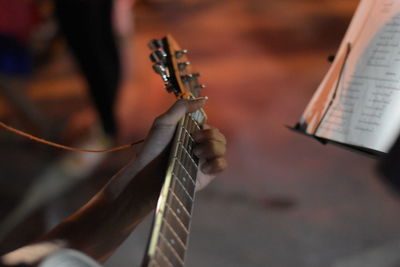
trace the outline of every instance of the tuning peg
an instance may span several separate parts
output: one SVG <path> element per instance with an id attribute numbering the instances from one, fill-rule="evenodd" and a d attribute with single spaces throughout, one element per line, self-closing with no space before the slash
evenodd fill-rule
<path id="1" fill-rule="evenodd" d="M 186 74 L 188 75 L 183 75 L 181 76 L 181 80 L 185 82 L 188 82 L 194 78 L 195 77 L 191 74 Z"/>
<path id="2" fill-rule="evenodd" d="M 170 74 L 168 68 L 166 68 L 163 64 L 159 63 L 157 63 L 153 65 L 153 70 L 162 77 L 162 78 L 164 82 L 168 82 L 169 80 Z"/>
<path id="3" fill-rule="evenodd" d="M 162 40 L 156 39 L 151 40 L 148 44 L 148 47 L 152 50 L 157 50 L 161 48 L 163 48 L 163 44 Z"/>
<path id="4" fill-rule="evenodd" d="M 190 62 L 185 62 L 181 63 L 178 63 L 178 67 L 180 71 L 184 71 L 189 64 L 190 66 Z"/>
<path id="5" fill-rule="evenodd" d="M 164 62 L 167 56 L 167 54 L 162 50 L 158 50 L 154 51 L 154 52 L 150 54 L 150 58 L 153 63 L 155 63 Z"/>
<path id="6" fill-rule="evenodd" d="M 157 63 L 153 65 L 153 70 L 158 74 L 162 75 L 166 73 L 166 69 L 164 65 L 160 63 Z"/>
<path id="7" fill-rule="evenodd" d="M 175 55 L 177 59 L 181 59 L 182 57 L 188 53 L 188 50 L 184 49 L 185 50 L 180 50 L 175 52 Z"/>
<path id="8" fill-rule="evenodd" d="M 206 85 L 203 84 L 195 86 L 196 89 L 202 89 L 206 88 Z"/>
<path id="9" fill-rule="evenodd" d="M 176 91 L 175 86 L 171 83 L 169 82 L 168 81 L 165 85 L 166 90 L 171 93 Z"/>

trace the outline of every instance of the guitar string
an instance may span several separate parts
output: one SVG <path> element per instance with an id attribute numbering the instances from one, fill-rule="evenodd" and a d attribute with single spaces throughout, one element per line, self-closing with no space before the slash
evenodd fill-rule
<path id="1" fill-rule="evenodd" d="M 170 211 L 169 214 L 171 214 L 176 220 L 181 227 L 184 231 L 187 239 L 188 233 L 189 233 L 188 230 L 181 219 L 176 215 L 174 211 L 168 204 L 169 203 L 165 203 L 165 207 Z M 163 241 L 164 235 L 160 230 L 160 234 L 157 242 L 156 249 L 162 252 L 162 250 L 160 246 L 162 241 Z M 166 242 L 168 246 L 175 250 L 169 243 L 167 240 L 164 240 L 164 242 Z M 163 217 L 163 221 L 166 220 L 165 213 L 164 213 Z M 171 193 L 174 194 L 174 192 L 170 190 Z M 176 251 L 175 253 L 177 253 Z M 163 238 L 160 238 L 161 237 Z"/>
<path id="2" fill-rule="evenodd" d="M 193 194 L 194 190 L 195 183 L 193 181 L 190 177 L 186 177 L 186 175 L 183 175 L 180 180 L 180 181 L 184 186 L 185 190 L 189 192 L 191 196 Z M 173 173 L 171 174 L 177 178 L 179 177 L 176 175 L 181 175 L 178 168 L 179 168 L 180 165 L 177 165 L 175 164 L 172 172 Z M 187 183 L 189 182 L 190 184 L 188 185 Z"/>
<path id="3" fill-rule="evenodd" d="M 186 220 L 182 218 L 182 220 L 175 212 L 173 215 L 173 208 L 169 206 L 167 207 L 171 210 L 170 212 L 172 216 L 173 219 L 174 217 L 177 221 L 178 222 L 173 222 L 175 221 L 170 218 L 163 218 L 164 224 L 168 224 L 169 228 L 172 232 L 173 231 L 174 235 L 178 237 L 179 241 L 183 246 L 182 249 L 187 249 L 187 244 L 190 226 L 190 218 L 188 215 Z M 188 225 L 188 227 L 185 227 L 184 225 L 183 219 Z M 179 215 L 183 215 L 182 213 Z"/>
<path id="4" fill-rule="evenodd" d="M 170 260 L 168 258 L 161 249 L 157 247 L 156 250 L 160 251 L 160 255 L 164 258 L 165 258 L 167 263 L 171 266 L 174 267 Z M 162 265 L 158 264 L 157 260 L 156 259 L 155 257 L 154 260 L 158 266 L 165 267 Z"/>
<path id="5" fill-rule="evenodd" d="M 174 194 L 173 196 L 176 200 L 177 199 L 178 204 L 182 207 L 188 216 L 190 217 L 191 215 L 190 213 L 178 197 Z M 172 193 L 174 193 L 173 191 Z"/>
<path id="6" fill-rule="evenodd" d="M 188 177 L 192 182 L 194 186 L 196 185 L 196 181 L 195 180 L 189 172 L 187 169 L 186 171 L 186 169 L 182 163 L 182 162 L 177 159 L 177 164 L 179 164 L 180 168 L 179 170 L 178 168 L 178 172 L 177 174 L 181 177 L 184 173 L 180 172 L 183 171 L 188 175 Z M 183 153 L 183 150 L 182 151 Z"/>
<path id="7" fill-rule="evenodd" d="M 193 152 L 193 146 L 194 142 L 190 143 L 192 138 L 191 135 L 195 129 L 196 128 L 193 122 L 194 120 L 192 117 L 193 114 L 198 114 L 201 112 L 196 111 L 195 113 L 189 114 L 188 117 L 188 121 L 185 130 L 186 134 L 185 137 L 186 137 L 183 142 L 184 146 L 183 148 L 186 155 L 185 160 L 186 158 L 186 164 L 184 165 L 188 166 L 189 170 L 184 169 L 188 174 L 190 179 L 193 183 L 194 188 L 196 185 L 196 179 L 195 177 L 198 170 L 198 163 L 197 165 L 194 159 L 195 155 L 192 156 Z M 184 147 L 189 147 L 187 148 L 191 151 L 189 151 Z M 191 143 L 191 147 L 188 145 Z M 194 164 L 194 166 L 191 165 Z"/>
<path id="8" fill-rule="evenodd" d="M 191 157 L 191 151 L 187 151 L 184 147 L 189 145 L 191 140 L 191 134 L 196 128 L 199 129 L 201 128 L 194 118 L 199 119 L 200 115 L 198 111 L 190 115 L 188 114 L 185 116 L 183 124 L 180 131 L 178 140 L 180 140 L 178 143 L 178 154 L 175 158 L 175 162 L 177 169 L 177 173 L 173 173 L 174 178 L 173 185 L 181 187 L 185 195 L 189 196 L 193 204 L 193 200 L 185 187 L 176 175 L 182 176 L 184 170 L 192 181 L 194 188 L 196 184 L 195 179 L 191 176 L 196 174 L 195 173 L 191 174 L 192 168 L 188 171 L 183 165 L 183 164 L 187 165 L 187 163 L 193 164 L 197 172 L 198 165 L 195 164 L 194 158 Z M 172 201 L 171 197 L 176 198 L 177 202 L 187 213 L 190 220 L 191 216 L 189 212 L 183 204 L 176 191 L 170 188 L 169 193 L 169 199 L 171 199 L 164 204 L 170 212 L 169 213 L 174 217 L 175 217 L 179 225 L 187 232 L 186 235 L 189 233 L 186 227 L 179 217 L 168 203 Z M 158 250 L 161 250 L 159 246 L 161 240 L 165 238 L 162 232 L 159 233 L 161 238 L 157 243 Z M 166 218 L 166 212 L 163 216 L 164 223 L 167 223 Z M 167 240 L 165 240 L 170 247 L 175 250 L 175 248 L 171 246 Z M 183 158 L 183 162 L 180 162 L 180 157 Z M 188 150 L 192 150 L 192 146 L 191 148 Z M 179 165 L 182 168 L 178 168 Z M 176 235 L 176 232 L 172 230 Z M 192 118 L 193 114 L 195 117 Z"/>
<path id="9" fill-rule="evenodd" d="M 49 146 L 59 148 L 65 150 L 77 152 L 94 153 L 104 153 L 118 151 L 130 148 L 134 146 L 143 142 L 144 142 L 144 139 L 139 140 L 129 144 L 119 146 L 101 150 L 84 149 L 72 147 L 64 145 L 49 141 L 45 139 L 37 137 L 23 131 L 19 130 L 4 123 L 0 121 L 0 127 L 12 133 L 23 137 L 31 140 L 35 142 L 41 143 Z"/>
<path id="10" fill-rule="evenodd" d="M 193 157 L 191 152 L 193 151 L 193 142 L 191 142 L 191 134 L 193 130 L 191 125 L 193 124 L 191 123 L 192 119 L 191 116 L 189 116 L 188 121 L 189 121 L 188 126 L 184 129 L 186 134 L 182 144 L 184 144 L 182 148 L 183 151 L 186 155 L 185 159 L 184 166 L 187 166 L 189 169 L 189 173 L 193 176 L 191 180 L 193 181 L 195 186 L 196 182 L 194 177 L 197 171 L 198 167 L 198 166 Z"/>
<path id="11" fill-rule="evenodd" d="M 181 219 L 170 206 L 171 198 L 172 197 L 176 197 L 177 201 L 187 213 L 190 220 L 191 216 L 190 213 L 186 208 L 181 201 L 181 200 L 175 191 L 170 188 L 169 193 L 170 191 L 170 196 L 168 201 L 164 204 L 170 212 L 171 215 L 176 218 L 177 222 L 182 226 L 186 233 L 186 238 L 187 240 L 188 230 L 184 224 L 181 220 Z M 183 138 L 183 142 L 185 142 L 186 136 L 189 136 L 189 134 L 193 129 L 193 124 L 194 123 L 190 123 L 193 120 L 190 118 L 189 114 L 187 114 L 184 119 L 183 126 L 181 126 L 180 136 L 179 136 L 178 140 Z M 179 183 L 178 185 L 176 180 L 178 180 L 177 174 L 181 176 L 183 171 L 182 168 L 178 168 L 178 173 L 174 174 L 175 178 L 173 182 L 175 186 L 177 185 L 182 187 L 182 188 L 186 194 L 190 197 L 190 196 L 180 181 L 178 181 Z M 178 158 L 177 154 L 177 158 L 175 159 L 175 163 L 176 165 L 176 161 L 180 166 L 182 164 L 181 163 Z M 190 130 L 185 133 L 184 129 L 189 127 L 189 123 L 191 124 Z M 187 173 L 192 181 L 194 180 L 192 176 L 188 173 Z M 157 247 L 159 247 L 161 239 L 157 242 Z M 166 214 L 163 215 L 163 220 L 165 220 L 165 216 Z M 178 144 L 178 153 L 179 155 L 179 142 Z M 160 232 L 160 236 L 162 236 L 162 233 Z M 183 152 L 181 148 L 181 153 Z M 191 197 L 192 203 L 193 201 Z M 195 182 L 194 185 L 195 187 Z"/>
<path id="12" fill-rule="evenodd" d="M 182 226 L 183 226 L 184 231 L 188 233 L 188 226 L 186 226 L 184 222 L 176 213 L 170 205 L 169 203 L 166 203 L 166 207 L 171 211 L 171 215 L 175 218 L 176 218 L 178 223 Z M 176 199 L 178 199 L 176 195 L 173 191 L 170 191 Z M 192 216 L 188 215 L 189 219 L 190 219 L 190 217 Z M 182 206 L 184 208 L 185 208 L 183 204 Z M 166 218 L 165 215 L 164 218 Z"/>
<path id="13" fill-rule="evenodd" d="M 178 185 L 180 185 L 180 186 L 187 196 L 188 198 L 189 196 L 189 199 L 193 201 L 193 199 L 191 195 L 188 191 L 183 184 L 175 174 L 172 175 L 174 176 L 176 181 L 178 181 Z"/>
<path id="14" fill-rule="evenodd" d="M 195 177 L 194 179 L 193 174 L 190 173 L 186 170 L 185 165 L 186 157 L 183 156 L 183 150 L 184 146 L 181 145 L 180 150 L 180 159 L 177 159 L 177 163 L 181 166 L 182 170 L 178 169 L 178 177 L 182 177 L 182 171 L 185 170 L 189 177 L 188 178 L 192 180 L 192 181 L 195 186 Z M 180 143 L 186 145 L 186 140 L 188 135 L 186 133 L 185 129 L 188 128 L 190 120 L 190 118 L 189 113 L 185 118 L 185 120 L 182 127 L 183 131 L 181 131 L 182 136 L 181 137 Z"/>
<path id="15" fill-rule="evenodd" d="M 172 246 L 179 256 L 183 256 L 181 257 L 183 260 L 184 256 L 184 252 L 187 248 L 180 239 L 180 238 L 175 231 L 172 230 L 172 226 L 169 225 L 167 221 L 165 221 L 165 228 L 164 226 L 165 231 L 162 233 L 166 240 L 168 240 L 170 245 Z"/>
<path id="16" fill-rule="evenodd" d="M 165 223 L 165 224 L 168 228 L 173 234 L 178 241 L 179 241 L 183 248 L 187 249 L 186 245 L 185 245 L 181 239 L 181 237 L 179 237 L 178 233 L 173 228 L 167 220 L 166 221 L 164 217 L 163 220 Z"/>
<path id="17" fill-rule="evenodd" d="M 169 247 L 173 254 L 178 260 L 181 264 L 184 264 L 182 256 L 181 258 L 180 256 L 176 250 L 165 237 L 163 233 L 161 232 L 160 231 L 160 236 L 162 240 L 166 243 L 167 247 Z"/>

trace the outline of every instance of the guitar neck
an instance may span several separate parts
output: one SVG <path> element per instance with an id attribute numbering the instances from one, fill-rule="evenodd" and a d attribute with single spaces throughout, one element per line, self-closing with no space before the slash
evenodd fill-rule
<path id="1" fill-rule="evenodd" d="M 198 159 L 193 153 L 194 141 L 191 134 L 199 129 L 205 118 L 204 112 L 200 110 L 193 113 L 187 114 L 180 122 L 177 127 L 171 151 L 169 163 L 165 179 L 157 205 L 153 228 L 146 258 L 143 266 L 183 266 L 187 247 L 194 200 L 198 167 Z"/>

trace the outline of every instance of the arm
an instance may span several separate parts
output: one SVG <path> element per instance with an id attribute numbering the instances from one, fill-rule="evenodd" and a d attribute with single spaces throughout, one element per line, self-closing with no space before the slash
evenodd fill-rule
<path id="1" fill-rule="evenodd" d="M 36 264 L 49 255 L 62 248 L 72 248 L 83 252 L 101 262 L 105 261 L 130 233 L 155 206 L 165 173 L 168 157 L 168 146 L 173 136 L 177 122 L 187 112 L 192 112 L 204 105 L 204 99 L 194 101 L 180 100 L 164 114 L 156 119 L 143 147 L 136 160 L 129 163 L 106 184 L 104 188 L 93 197 L 89 202 L 51 231 L 34 243 L 5 255 L 2 259 L 4 263 L 9 264 L 23 263 Z M 203 162 L 198 176 L 199 184 L 198 188 L 203 187 L 214 177 L 216 173 L 223 170 L 227 166 L 224 157 L 226 142 L 222 134 L 217 129 L 207 128 L 198 132 L 193 136 L 198 143 L 195 152 Z"/>

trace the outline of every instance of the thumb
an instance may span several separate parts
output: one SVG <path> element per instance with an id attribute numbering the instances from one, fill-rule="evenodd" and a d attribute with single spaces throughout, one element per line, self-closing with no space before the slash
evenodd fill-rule
<path id="1" fill-rule="evenodd" d="M 176 126 L 179 121 L 185 114 L 189 112 L 193 112 L 200 108 L 204 105 L 207 98 L 198 98 L 190 100 L 184 99 L 179 100 L 166 112 L 157 118 L 155 120 L 143 146 L 142 149 L 137 158 L 138 161 L 139 159 L 144 166 L 151 161 L 164 151 L 168 145 L 171 141 L 175 132 Z"/>
<path id="2" fill-rule="evenodd" d="M 175 102 L 175 104 L 166 112 L 160 116 L 154 121 L 153 126 L 163 125 L 165 126 L 172 125 L 176 125 L 179 121 L 186 113 L 193 112 L 197 110 L 203 106 L 208 98 L 206 97 L 199 97 L 201 98 L 189 99 L 181 99 Z"/>

